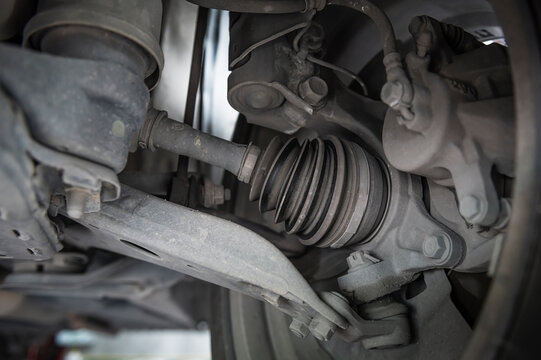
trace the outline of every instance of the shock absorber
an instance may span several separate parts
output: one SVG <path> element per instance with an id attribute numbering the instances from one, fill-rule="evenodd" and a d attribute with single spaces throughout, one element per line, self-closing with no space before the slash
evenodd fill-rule
<path id="1" fill-rule="evenodd" d="M 274 222 L 284 224 L 287 233 L 297 235 L 302 244 L 337 248 L 366 240 L 375 229 L 383 216 L 387 195 L 387 187 L 383 169 L 378 160 L 366 152 L 356 143 L 331 136 L 306 140 L 301 145 L 294 137 L 283 143 L 279 137 L 273 138 L 262 153 L 255 145 L 240 145 L 211 136 L 168 118 L 166 113 L 153 110 L 142 129 L 138 145 L 152 149 L 160 148 L 221 167 L 237 175 L 238 179 L 251 185 L 249 197 L 251 201 L 259 200 L 259 210 L 263 213 L 274 210 Z"/>

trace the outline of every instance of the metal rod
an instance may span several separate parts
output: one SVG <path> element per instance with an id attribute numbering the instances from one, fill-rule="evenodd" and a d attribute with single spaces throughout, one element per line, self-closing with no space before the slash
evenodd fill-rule
<path id="1" fill-rule="evenodd" d="M 222 168 L 236 175 L 240 181 L 249 182 L 251 175 L 260 152 L 258 147 L 251 145 L 241 145 L 205 133 L 177 121 L 168 118 L 166 112 L 151 109 L 144 125 L 139 135 L 139 145 L 144 148 L 154 149 L 159 148 Z"/>

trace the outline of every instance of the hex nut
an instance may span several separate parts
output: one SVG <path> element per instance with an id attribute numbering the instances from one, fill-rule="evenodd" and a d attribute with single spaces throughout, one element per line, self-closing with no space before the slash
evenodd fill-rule
<path id="1" fill-rule="evenodd" d="M 317 339 L 321 341 L 327 341 L 331 338 L 334 333 L 336 326 L 327 320 L 320 317 L 316 317 L 309 323 L 309 329 L 313 336 Z"/>
<path id="2" fill-rule="evenodd" d="M 299 86 L 299 93 L 302 99 L 312 106 L 317 106 L 322 105 L 325 99 L 328 94 L 328 87 L 326 83 L 322 78 L 315 76 L 309 78 L 302 82 Z"/>
<path id="3" fill-rule="evenodd" d="M 431 235 L 426 237 L 423 243 L 422 249 L 423 251 L 423 255 L 428 258 L 435 259 L 441 259 L 445 254 L 447 250 L 448 246 L 446 239 L 441 235 Z"/>
<path id="4" fill-rule="evenodd" d="M 459 209 L 460 214 L 468 221 L 472 223 L 476 223 L 482 220 L 483 205 L 480 199 L 473 195 L 469 195 L 464 197 L 460 200 Z"/>
<path id="5" fill-rule="evenodd" d="M 201 188 L 201 194 L 204 207 L 209 208 L 219 205 L 225 204 L 225 201 L 229 200 L 231 195 L 227 188 L 226 190 L 223 185 L 217 185 L 213 183 L 209 178 L 205 178 L 203 184 Z"/>
<path id="6" fill-rule="evenodd" d="M 362 268 L 374 264 L 380 261 L 365 251 L 359 250 L 350 254 L 346 259 L 350 270 Z"/>
<path id="7" fill-rule="evenodd" d="M 243 157 L 242 164 L 237 175 L 238 180 L 245 183 L 249 183 L 258 160 L 261 152 L 260 148 L 250 143 L 247 147 Z"/>
<path id="8" fill-rule="evenodd" d="M 309 328 L 308 327 L 305 323 L 298 319 L 294 318 L 291 323 L 289 327 L 290 331 L 297 336 L 302 339 L 304 339 L 310 332 Z"/>

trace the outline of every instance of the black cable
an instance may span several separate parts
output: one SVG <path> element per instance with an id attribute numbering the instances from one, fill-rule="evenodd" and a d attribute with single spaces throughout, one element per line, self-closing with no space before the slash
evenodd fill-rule
<path id="1" fill-rule="evenodd" d="M 197 15 L 196 28 L 194 39 L 190 72 L 184 117 L 184 124 L 193 127 L 195 113 L 197 102 L 197 96 L 201 78 L 204 54 L 204 42 L 207 26 L 209 9 L 199 6 Z M 187 205 L 189 184 L 188 173 L 189 158 L 185 156 L 179 156 L 177 164 L 177 169 L 176 176 L 173 178 L 169 200 L 183 205 Z"/>
<path id="2" fill-rule="evenodd" d="M 306 60 L 323 67 L 325 67 L 337 72 L 339 72 L 349 77 L 355 81 L 361 86 L 364 96 L 368 96 L 368 91 L 366 86 L 362 79 L 355 74 L 351 71 L 342 67 L 335 65 L 320 59 L 314 57 L 310 55 L 307 55 Z"/>

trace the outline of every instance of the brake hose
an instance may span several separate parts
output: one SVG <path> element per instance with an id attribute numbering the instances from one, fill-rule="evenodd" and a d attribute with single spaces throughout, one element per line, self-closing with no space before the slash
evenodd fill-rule
<path id="1" fill-rule="evenodd" d="M 383 44 L 383 51 L 384 57 L 383 62 L 386 70 L 387 78 L 387 82 L 383 87 L 381 93 L 382 101 L 392 108 L 396 110 L 400 111 L 402 117 L 410 121 L 414 117 L 410 109 L 413 98 L 413 88 L 403 69 L 400 55 L 397 50 L 396 45 L 396 40 L 393 28 L 389 19 L 383 11 L 370 1 L 364 0 L 329 0 L 327 4 L 341 6 L 350 8 L 360 12 L 368 16 L 376 25 L 380 32 Z"/>

